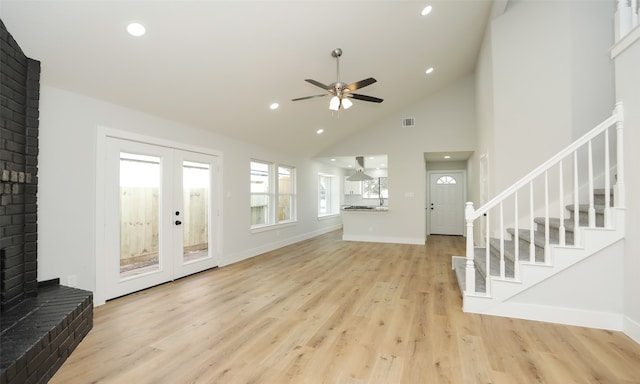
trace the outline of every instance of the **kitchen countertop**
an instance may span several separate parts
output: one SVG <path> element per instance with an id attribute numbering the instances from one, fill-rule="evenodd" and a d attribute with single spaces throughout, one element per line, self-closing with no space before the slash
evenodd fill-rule
<path id="1" fill-rule="evenodd" d="M 345 206 L 340 209 L 344 212 L 373 212 L 377 213 L 384 212 L 388 212 L 388 206 Z"/>

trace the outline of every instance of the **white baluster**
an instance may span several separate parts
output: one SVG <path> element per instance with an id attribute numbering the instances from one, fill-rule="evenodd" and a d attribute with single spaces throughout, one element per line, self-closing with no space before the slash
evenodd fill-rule
<path id="1" fill-rule="evenodd" d="M 564 185 L 563 174 L 563 162 L 564 161 L 560 160 L 559 165 L 559 193 L 560 195 L 559 200 L 560 204 L 559 211 L 559 243 L 562 247 L 566 245 L 566 238 L 564 218 L 565 211 L 564 202 L 564 188 L 563 183 Z"/>
<path id="2" fill-rule="evenodd" d="M 544 215 L 545 215 L 544 220 L 545 240 L 544 251 L 544 263 L 548 263 L 549 261 L 550 242 L 549 239 L 549 201 L 548 178 L 548 173 L 546 170 L 544 173 L 544 198 L 545 202 Z"/>
<path id="3" fill-rule="evenodd" d="M 490 219 L 489 210 L 486 213 L 486 226 L 487 230 L 486 235 L 485 260 L 485 266 L 486 270 L 485 279 L 486 295 L 490 297 L 490 238 Z"/>
<path id="4" fill-rule="evenodd" d="M 612 226 L 611 218 L 610 185 L 610 173 L 609 134 L 609 129 L 604 131 L 605 141 L 605 184 L 604 191 L 605 197 L 604 220 L 604 224 L 605 228 L 611 228 Z"/>
<path id="5" fill-rule="evenodd" d="M 514 222 L 515 222 L 514 248 L 514 279 L 520 279 L 519 256 L 519 225 L 518 202 L 518 194 L 517 190 L 514 194 L 515 214 L 515 218 Z"/>
<path id="6" fill-rule="evenodd" d="M 573 153 L 574 180 L 573 184 L 574 196 L 573 212 L 574 218 L 574 246 L 579 246 L 581 243 L 581 232 L 579 229 L 579 186 L 578 163 L 578 158 L 577 149 Z"/>
<path id="7" fill-rule="evenodd" d="M 473 237 L 473 218 L 474 210 L 472 202 L 467 202 L 465 209 L 466 231 L 466 256 L 465 279 L 465 293 L 470 294 L 475 294 L 476 289 L 475 284 L 474 244 Z"/>
<path id="8" fill-rule="evenodd" d="M 589 140 L 588 145 L 588 195 L 589 199 L 588 216 L 588 224 L 590 228 L 595 227 L 596 223 L 594 201 L 594 191 L 593 168 L 592 143 L 592 140 Z"/>
<path id="9" fill-rule="evenodd" d="M 499 205 L 500 223 L 500 277 L 504 279 L 505 277 L 505 270 L 504 249 L 504 223 L 503 216 L 504 218 L 503 209 L 503 202 L 501 201 Z"/>
<path id="10" fill-rule="evenodd" d="M 533 184 L 533 180 L 529 182 L 530 196 L 530 231 L 529 235 L 530 237 L 529 260 L 531 263 L 535 262 L 535 255 L 534 232 L 534 228 L 535 224 L 534 219 L 534 199 Z"/>

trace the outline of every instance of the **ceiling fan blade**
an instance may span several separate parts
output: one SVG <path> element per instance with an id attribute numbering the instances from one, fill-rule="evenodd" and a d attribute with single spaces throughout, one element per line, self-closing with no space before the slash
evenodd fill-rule
<path id="1" fill-rule="evenodd" d="M 317 95 L 302 97 L 300 98 L 292 99 L 292 101 L 296 101 L 309 99 L 323 97 L 327 96 L 329 94 L 323 94 L 321 95 Z"/>
<path id="2" fill-rule="evenodd" d="M 349 94 L 349 97 L 351 97 L 355 99 L 371 102 L 379 103 L 383 102 L 383 99 L 378 98 L 370 96 L 358 94 Z"/>
<path id="3" fill-rule="evenodd" d="M 367 86 L 376 82 L 377 80 L 373 78 L 369 78 L 362 80 L 351 84 L 346 87 L 350 91 L 354 91 L 360 88 L 366 87 Z"/>
<path id="4" fill-rule="evenodd" d="M 326 90 L 329 90 L 330 87 L 326 85 L 312 79 L 306 79 L 304 80 L 310 83 Z"/>

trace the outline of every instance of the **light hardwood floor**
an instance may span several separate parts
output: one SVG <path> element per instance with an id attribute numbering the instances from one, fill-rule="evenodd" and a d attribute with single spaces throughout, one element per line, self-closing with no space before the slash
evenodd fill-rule
<path id="1" fill-rule="evenodd" d="M 462 313 L 461 297 L 451 266 L 451 255 L 463 255 L 464 241 L 461 237 L 430 236 L 425 246 L 351 242 L 341 241 L 340 230 L 229 266 L 209 271 L 111 301 L 95 310 L 94 328 L 52 379 L 51 383 L 400 383 L 640 383 L 640 347 L 623 333 Z"/>

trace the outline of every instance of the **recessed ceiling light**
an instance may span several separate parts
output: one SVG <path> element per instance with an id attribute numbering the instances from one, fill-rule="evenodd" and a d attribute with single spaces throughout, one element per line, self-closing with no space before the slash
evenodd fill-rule
<path id="1" fill-rule="evenodd" d="M 331 158 L 330 162 L 331 161 L 334 162 L 337 160 L 335 158 Z"/>
<path id="2" fill-rule="evenodd" d="M 129 34 L 135 37 L 139 37 L 144 35 L 146 33 L 146 29 L 142 24 L 135 22 L 128 24 L 126 29 Z"/>
<path id="3" fill-rule="evenodd" d="M 424 16 L 428 15 L 432 10 L 432 6 L 430 5 L 427 6 L 422 10 L 421 15 Z"/>
<path id="4" fill-rule="evenodd" d="M 277 103 L 273 103 L 270 105 L 270 109 L 273 110 L 277 109 L 279 106 L 279 104 Z"/>
<path id="5" fill-rule="evenodd" d="M 318 134 L 321 134 L 325 131 L 322 129 L 323 128 L 319 129 L 315 132 Z"/>
<path id="6" fill-rule="evenodd" d="M 445 159 L 449 159 L 452 157 L 449 155 L 445 155 L 444 157 Z"/>
<path id="7" fill-rule="evenodd" d="M 425 72 L 426 74 L 430 74 L 435 70 L 433 69 L 435 68 L 432 67 L 428 68 Z"/>

